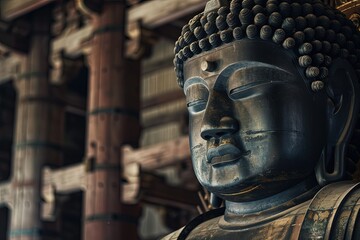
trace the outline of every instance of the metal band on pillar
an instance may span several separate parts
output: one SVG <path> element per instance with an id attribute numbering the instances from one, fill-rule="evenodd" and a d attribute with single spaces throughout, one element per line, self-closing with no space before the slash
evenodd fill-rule
<path id="1" fill-rule="evenodd" d="M 126 26 L 125 18 L 126 14 L 126 5 L 124 0 L 120 1 L 102 1 L 101 12 L 92 11 L 93 17 L 92 51 L 89 63 L 91 72 L 90 81 L 88 123 L 86 167 L 87 166 L 85 207 L 84 238 L 88 240 L 113 239 L 138 239 L 137 232 L 139 213 L 139 206 L 126 206 L 121 202 L 122 188 L 122 161 L 121 147 L 125 142 L 137 142 L 139 138 L 139 93 L 137 89 L 131 96 L 130 92 L 138 88 L 139 78 L 129 80 L 131 73 L 127 66 L 127 61 L 124 56 L 124 51 L 126 38 L 124 26 Z M 85 6 L 85 1 L 77 0 Z"/>
<path id="2" fill-rule="evenodd" d="M 52 96 L 50 81 L 48 80 L 50 65 L 48 61 L 51 37 L 51 24 L 52 14 L 51 7 L 45 7 L 32 13 L 32 23 L 33 29 L 29 48 L 29 52 L 24 63 L 25 72 L 17 75 L 15 82 L 18 93 L 17 108 L 16 131 L 13 150 L 14 150 L 13 169 L 11 184 L 12 192 L 17 193 L 13 195 L 10 229 L 8 233 L 9 240 L 28 240 L 59 239 L 60 234 L 57 228 L 46 229 L 44 222 L 41 218 L 41 202 L 42 168 L 45 164 L 58 166 L 62 155 L 61 137 L 62 132 L 62 128 L 57 121 L 61 122 L 62 114 L 61 109 L 64 105 L 61 101 L 55 100 Z"/>

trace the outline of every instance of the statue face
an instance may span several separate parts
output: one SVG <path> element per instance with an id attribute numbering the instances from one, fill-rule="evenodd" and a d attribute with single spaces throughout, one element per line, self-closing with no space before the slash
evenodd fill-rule
<path id="1" fill-rule="evenodd" d="M 185 63 L 184 70 L 185 82 L 184 86 L 190 118 L 190 143 L 194 170 L 197 177 L 202 185 L 212 192 L 224 199 L 234 201 L 244 201 L 257 200 L 273 195 L 290 187 L 303 180 L 312 174 L 323 149 L 326 144 L 328 123 L 326 94 L 322 92 L 313 93 L 304 77 L 301 69 L 297 67 L 297 59 L 294 54 L 270 42 L 251 40 L 242 40 L 224 46 L 190 59 Z"/>

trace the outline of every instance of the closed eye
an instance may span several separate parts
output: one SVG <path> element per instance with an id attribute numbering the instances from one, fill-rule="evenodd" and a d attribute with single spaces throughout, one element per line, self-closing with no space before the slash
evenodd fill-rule
<path id="1" fill-rule="evenodd" d="M 209 95 L 209 91 L 206 86 L 202 85 L 204 84 L 195 83 L 188 86 L 186 90 L 186 96 L 188 111 L 191 113 L 196 113 L 202 111 L 206 108 L 207 102 Z"/>
<path id="2" fill-rule="evenodd" d="M 292 74 L 284 70 L 271 65 L 272 66 L 258 66 L 244 67 L 239 69 L 232 74 L 228 79 L 227 86 L 228 94 L 231 99 L 236 100 L 253 96 L 260 94 L 258 90 L 259 87 L 263 88 L 264 85 L 272 84 L 276 83 L 285 82 L 290 82 L 293 78 Z"/>
<path id="3" fill-rule="evenodd" d="M 230 89 L 229 95 L 231 99 L 235 99 L 234 100 L 248 97 L 254 94 L 256 92 L 252 91 L 252 90 L 257 87 L 260 86 L 273 83 L 274 82 L 264 81 L 256 81 L 258 82 L 253 82 L 245 85 L 243 86 L 237 87 L 231 90 Z M 279 82 L 281 81 L 277 81 L 275 82 Z"/>
<path id="4" fill-rule="evenodd" d="M 187 103 L 187 106 L 190 112 L 199 112 L 204 110 L 206 106 L 207 102 L 206 100 L 200 99 L 198 100 Z"/>

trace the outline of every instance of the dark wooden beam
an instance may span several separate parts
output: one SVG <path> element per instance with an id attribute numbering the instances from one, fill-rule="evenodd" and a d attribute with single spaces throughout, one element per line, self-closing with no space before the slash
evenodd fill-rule
<path id="1" fill-rule="evenodd" d="M 178 100 L 183 98 L 183 92 L 180 90 L 175 90 L 173 91 L 156 96 L 144 99 L 142 102 L 142 109 L 144 109 L 158 106 L 159 105 L 164 104 Z M 86 110 L 86 99 L 74 93 L 68 92 L 64 95 L 57 94 L 56 97 L 61 100 L 65 102 L 67 106 L 75 108 L 81 110 Z M 145 123 L 145 127 L 150 127 L 155 126 L 161 123 L 165 123 L 177 120 L 179 120 L 178 116 L 185 116 L 183 112 L 181 113 L 177 113 L 169 116 L 162 120 L 155 120 L 162 117 L 157 117 L 149 121 L 149 123 Z"/>
<path id="2" fill-rule="evenodd" d="M 145 1 L 146 0 L 127 0 L 127 2 L 128 6 L 132 6 L 136 5 Z"/>
<path id="3" fill-rule="evenodd" d="M 124 166 L 139 165 L 144 171 L 151 171 L 186 161 L 190 159 L 189 143 L 188 136 L 185 136 L 168 142 L 154 145 L 140 149 L 133 150 L 129 147 L 123 147 L 123 150 Z M 43 191 L 48 191 L 49 188 L 53 187 L 60 193 L 69 193 L 86 189 L 86 183 L 85 179 L 86 173 L 86 166 L 82 163 L 59 169 L 43 168 Z M 137 173 L 129 175 L 139 175 Z"/>
<path id="4" fill-rule="evenodd" d="M 167 113 L 163 113 L 159 114 L 154 117 L 147 119 L 142 122 L 142 127 L 144 128 L 148 128 L 157 126 L 173 122 L 182 122 L 186 117 L 187 116 L 187 112 L 185 111 L 175 111 L 173 112 Z"/>
<path id="5" fill-rule="evenodd" d="M 159 35 L 163 35 L 168 38 L 175 39 L 179 36 L 178 32 L 181 24 L 177 25 L 175 20 L 186 18 L 188 18 L 189 14 L 199 11 L 204 8 L 206 1 L 202 0 L 151 0 L 147 1 L 144 1 L 131 7 L 130 8 L 127 15 L 128 17 L 127 21 L 128 25 L 126 29 L 129 31 L 134 23 L 141 22 L 141 26 L 156 33 L 155 29 L 170 24 L 175 28 L 165 35 L 164 31 L 171 27 L 166 27 L 160 30 Z M 77 55 L 83 53 L 89 53 L 91 50 L 91 45 L 89 40 L 91 37 L 93 30 L 92 25 L 88 25 L 73 33 L 59 37 L 53 40 L 52 45 L 52 49 L 55 54 L 61 51 L 64 51 L 68 54 L 73 54 Z M 82 11 L 86 13 L 86 8 Z M 126 54 L 128 58 L 128 48 Z"/>
<path id="6" fill-rule="evenodd" d="M 158 61 L 156 61 L 143 65 L 143 71 L 142 69 L 143 74 L 146 74 L 154 72 L 164 68 L 173 67 L 173 58 L 168 58 Z M 174 82 L 175 80 L 175 74 L 174 76 Z"/>
<path id="7" fill-rule="evenodd" d="M 184 93 L 179 89 L 180 90 L 175 90 L 167 92 L 162 94 L 147 98 L 142 101 L 142 108 L 144 109 L 157 106 L 163 104 L 164 104 L 178 100 L 184 98 Z"/>
<path id="8" fill-rule="evenodd" d="M 129 202 L 132 198 L 135 201 L 142 201 L 153 204 L 162 205 L 190 210 L 195 210 L 197 205 L 201 205 L 200 199 L 198 197 L 197 191 L 178 186 L 173 186 L 166 183 L 164 181 L 161 177 L 145 172 L 136 172 L 133 178 L 136 177 L 135 182 L 132 178 L 131 182 L 124 183 L 124 195 L 121 197 Z M 68 194 L 80 191 L 86 191 L 86 174 L 84 164 L 78 164 L 69 167 L 57 170 L 52 170 L 46 167 L 43 171 L 43 179 L 42 196 L 44 197 L 45 203 L 50 209 L 55 203 L 55 194 Z M 4 186 L 4 192 L 7 186 Z M 141 191 L 141 195 L 139 196 L 139 191 Z M 2 189 L 0 184 L 0 191 Z"/>
<path id="9" fill-rule="evenodd" d="M 201 202 L 198 196 L 197 191 L 187 189 L 183 187 L 170 185 L 167 182 L 166 184 L 164 179 L 148 173 L 141 173 L 141 186 L 140 188 L 142 192 L 143 200 L 145 202 L 158 205 L 180 208 L 190 210 L 196 210 L 196 206 L 201 205 Z"/>
<path id="10" fill-rule="evenodd" d="M 49 189 L 56 189 L 57 192 L 63 194 L 67 194 L 86 189 L 86 176 L 85 167 L 83 163 L 78 164 L 56 170 L 57 169 L 53 170 L 49 168 L 44 168 L 43 171 L 43 195 L 50 194 L 48 193 L 54 194 Z"/>
<path id="11" fill-rule="evenodd" d="M 0 44 L 4 45 L 6 47 L 11 49 L 9 50 L 13 50 L 22 53 L 27 53 L 29 50 L 29 38 L 24 36 L 21 36 L 13 33 L 5 32 L 1 32 L 0 30 Z"/>
<path id="12" fill-rule="evenodd" d="M 181 33 L 181 28 L 173 25 L 171 23 L 159 27 L 153 30 L 156 34 L 160 36 L 170 40 L 172 41 L 176 41 L 179 37 Z"/>
<path id="13" fill-rule="evenodd" d="M 143 169 L 148 171 L 158 169 L 169 166 L 186 161 L 190 159 L 190 151 L 188 135 L 174 140 L 142 148 L 138 150 L 133 150 L 129 147 L 123 148 L 124 166 L 133 163 L 138 163 L 141 167 Z"/>
<path id="14" fill-rule="evenodd" d="M 144 1 L 143 3 L 136 5 L 129 10 L 129 22 L 141 20 L 143 25 L 148 28 L 152 29 L 166 24 L 172 22 L 177 19 L 198 11 L 202 10 L 206 4 L 206 0 L 153 0 L 151 1 Z"/>
<path id="15" fill-rule="evenodd" d="M 8 20 L 12 20 L 35 10 L 50 3 L 54 1 L 55 0 L 1 0 L 0 3 L 0 15 L 3 19 Z"/>
<path id="16" fill-rule="evenodd" d="M 206 1 L 204 0 L 165 0 L 139 1 L 130 0 L 130 2 L 138 3 L 132 6 L 129 13 L 129 22 L 133 21 L 142 20 L 146 27 L 150 26 L 155 27 L 160 26 L 173 21 L 173 20 L 194 12 L 199 11 L 204 8 Z M 54 0 L 2 0 L 0 2 L 0 13 L 3 19 L 8 20 L 12 20 L 20 16 L 24 15 L 50 3 L 56 1 Z M 81 0 L 80 2 L 87 8 L 93 11 L 99 11 L 101 8 L 101 0 Z"/>
<path id="17" fill-rule="evenodd" d="M 86 111 L 86 104 L 87 106 L 86 100 L 85 98 L 77 94 L 67 91 L 66 95 L 64 96 L 65 98 L 65 102 L 68 107 L 74 108 L 79 110 Z"/>
<path id="18" fill-rule="evenodd" d="M 78 0 L 77 3 L 78 8 L 83 12 L 89 15 L 90 15 L 93 13 L 100 13 L 102 9 L 103 1 L 101 0 Z"/>

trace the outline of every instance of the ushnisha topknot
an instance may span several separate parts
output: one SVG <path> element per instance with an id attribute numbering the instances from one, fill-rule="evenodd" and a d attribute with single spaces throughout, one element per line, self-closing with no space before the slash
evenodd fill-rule
<path id="1" fill-rule="evenodd" d="M 360 77 L 360 35 L 353 23 L 349 20 L 339 11 L 331 8 L 319 0 L 215 0 L 211 0 L 203 13 L 198 14 L 183 27 L 181 35 L 175 44 L 174 50 L 175 54 L 174 62 L 178 83 L 182 88 L 184 84 L 183 65 L 186 60 L 204 52 L 210 51 L 222 45 L 244 39 L 261 39 L 265 41 L 270 41 L 281 46 L 286 49 L 294 51 L 298 58 L 298 65 L 303 68 L 306 78 L 310 81 L 312 90 L 316 92 L 324 88 L 328 75 L 328 68 L 331 64 L 332 60 L 340 57 L 348 60 L 355 68 Z"/>

